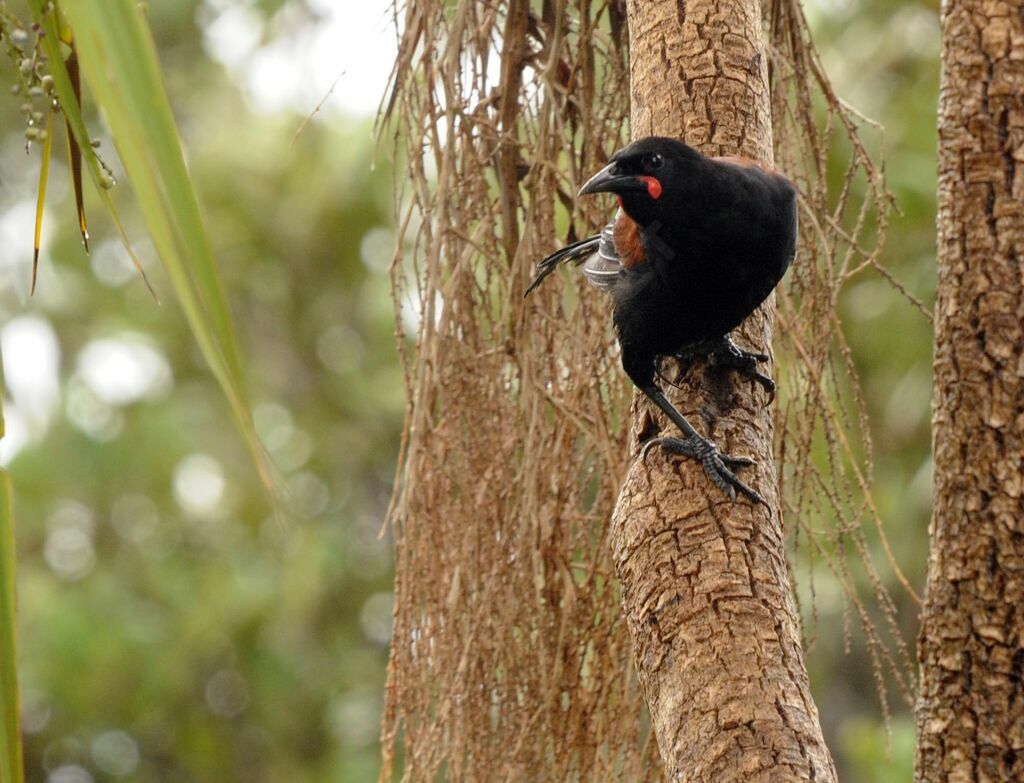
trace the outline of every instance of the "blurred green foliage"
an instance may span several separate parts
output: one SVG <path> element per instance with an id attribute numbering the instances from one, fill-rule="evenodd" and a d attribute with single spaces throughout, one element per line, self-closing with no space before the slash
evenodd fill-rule
<path id="1" fill-rule="evenodd" d="M 813 0 L 805 5 L 824 64 L 841 98 L 884 126 L 884 134 L 867 130 L 874 154 L 883 154 L 888 183 L 898 206 L 888 226 L 882 262 L 930 312 L 934 298 L 935 272 L 936 111 L 940 42 L 937 0 Z M 897 562 L 919 595 L 923 593 L 928 550 L 927 529 L 931 507 L 932 472 L 930 430 L 932 331 L 929 321 L 887 282 L 869 271 L 851 281 L 839 303 L 867 403 L 874 449 L 875 499 Z M 834 581 L 819 565 L 815 567 L 815 596 L 811 599 L 806 563 L 797 564 L 806 635 L 814 639 L 808 659 L 812 685 L 830 747 L 835 755 L 841 779 L 854 782 L 912 780 L 914 723 L 911 708 L 894 690 L 890 690 L 891 731 L 885 727 L 871 663 L 854 617 L 844 618 L 843 598 Z M 919 607 L 896 582 L 889 568 L 881 565 L 881 575 L 896 600 L 902 636 L 913 658 Z M 870 596 L 870 585 L 860 569 L 853 570 L 863 595 Z M 871 535 L 874 562 L 886 562 L 876 535 Z"/>
<path id="2" fill-rule="evenodd" d="M 286 530 L 274 522 L 251 462 L 153 256 L 127 185 L 112 192 L 165 306 L 156 307 L 131 269 L 95 197 L 90 200 L 94 254 L 82 252 L 61 144 L 53 167 L 39 289 L 27 299 L 38 150 L 26 157 L 17 98 L 0 99 L 0 319 L 7 372 L 9 435 L 4 447 L 14 479 L 18 525 L 20 645 L 29 781 L 374 781 L 390 607 L 390 543 L 378 537 L 393 475 L 404 402 L 386 270 L 391 254 L 391 169 L 370 140 L 370 119 L 319 115 L 293 143 L 301 113 L 255 107 L 235 72 L 212 57 L 203 32 L 226 8 L 243 7 L 264 21 L 258 45 L 270 47 L 282 15 L 317 21 L 317 3 L 194 1 L 150 4 L 150 17 L 240 337 L 260 431 L 291 492 L 293 519 Z M 902 212 L 890 225 L 885 262 L 926 304 L 933 298 L 935 105 L 938 67 L 937 3 L 817 0 L 808 7 L 825 63 L 844 99 L 885 125 L 886 171 Z M 929 427 L 931 331 L 927 321 L 876 275 L 854 280 L 841 303 L 872 416 L 878 499 L 897 558 L 916 587 L 923 585 L 930 492 Z M 910 780 L 914 725 L 905 706 L 896 703 L 889 755 L 871 668 L 855 631 L 846 655 L 842 597 L 827 573 L 816 573 L 813 617 L 805 565 L 799 565 L 815 695 L 844 781 Z M 900 610 L 908 642 L 913 640 L 917 610 L 905 596 Z M 120 173 L 108 141 L 100 149 Z"/>
<path id="3" fill-rule="evenodd" d="M 164 306 L 156 306 L 134 274 L 94 194 L 88 194 L 94 248 L 87 258 L 78 239 L 61 143 L 53 168 L 40 281 L 35 299 L 26 299 L 31 232 L 22 230 L 26 205 L 33 201 L 39 149 L 26 156 L 17 98 L 0 102 L 4 133 L 0 150 L 0 210 L 6 259 L 0 301 L 8 376 L 10 438 L 18 524 L 20 643 L 29 781 L 373 780 L 390 608 L 390 543 L 378 537 L 391 482 L 404 404 L 387 279 L 391 174 L 385 161 L 374 170 L 369 119 L 314 121 L 293 144 L 301 113 L 255 113 L 225 68 L 209 56 L 197 18 L 213 13 L 192 3 L 155 4 L 151 19 L 240 336 L 259 428 L 289 491 L 292 518 L 286 530 L 278 526 L 227 407 L 195 345 L 145 235 L 128 182 L 113 193 Z M 119 175 L 112 147 L 95 115 L 90 124 Z"/>

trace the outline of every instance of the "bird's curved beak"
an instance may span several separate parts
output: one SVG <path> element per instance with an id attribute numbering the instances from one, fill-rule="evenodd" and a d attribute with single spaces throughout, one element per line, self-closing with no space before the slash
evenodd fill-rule
<path id="1" fill-rule="evenodd" d="M 578 196 L 606 192 L 619 194 L 629 192 L 648 192 L 648 184 L 639 177 L 619 173 L 616 162 L 612 162 L 589 179 L 579 191 Z"/>

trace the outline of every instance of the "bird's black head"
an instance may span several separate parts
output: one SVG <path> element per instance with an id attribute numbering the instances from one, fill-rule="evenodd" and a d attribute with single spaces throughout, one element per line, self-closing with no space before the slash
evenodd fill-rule
<path id="1" fill-rule="evenodd" d="M 647 137 L 634 142 L 615 153 L 606 167 L 592 177 L 580 190 L 579 195 L 606 192 L 615 193 L 625 213 L 642 227 L 660 222 L 666 226 L 678 218 L 679 197 L 695 188 L 697 171 L 703 158 L 701 154 L 681 141 L 664 137 Z"/>

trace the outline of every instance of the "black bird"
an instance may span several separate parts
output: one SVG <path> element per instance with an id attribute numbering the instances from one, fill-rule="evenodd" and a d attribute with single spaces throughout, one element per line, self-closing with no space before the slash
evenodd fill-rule
<path id="1" fill-rule="evenodd" d="M 541 261 L 528 294 L 563 262 L 583 263 L 583 272 L 592 284 L 609 291 L 613 299 L 613 319 L 621 348 L 623 368 L 637 388 L 655 403 L 682 432 L 683 438 L 660 437 L 646 443 L 644 452 L 657 443 L 667 452 L 700 460 L 709 478 L 735 501 L 736 489 L 758 503 L 764 500 L 736 476 L 733 470 L 754 464 L 752 459 L 721 454 L 714 443 L 700 434 L 664 396 L 655 382 L 660 358 L 706 356 L 717 365 L 733 368 L 762 385 L 773 400 L 775 384 L 756 367 L 770 357 L 738 348 L 728 335 L 765 299 L 781 279 L 795 256 L 798 230 L 796 190 L 787 178 L 743 157 L 706 157 L 685 143 L 669 138 L 647 137 L 624 147 L 580 189 L 580 195 L 608 192 L 617 195 L 620 211 L 600 234 L 571 244 Z"/>

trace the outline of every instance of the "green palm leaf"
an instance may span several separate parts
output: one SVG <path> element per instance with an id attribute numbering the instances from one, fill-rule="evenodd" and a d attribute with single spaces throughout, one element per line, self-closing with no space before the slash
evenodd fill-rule
<path id="1" fill-rule="evenodd" d="M 137 268 L 142 272 L 108 193 L 112 180 L 93 150 L 81 110 L 77 70 L 80 66 L 89 97 L 97 103 L 111 134 L 128 179 L 134 189 L 146 226 L 199 346 L 223 392 L 267 490 L 277 500 L 273 470 L 255 430 L 232 321 L 215 266 L 211 243 L 184 159 L 151 34 L 136 0 L 64 0 L 60 3 L 30 0 L 35 19 L 45 33 L 41 41 L 68 130 L 79 224 L 85 238 L 85 221 L 81 195 L 82 171 L 88 172 L 99 196 L 110 213 Z M 0 783 L 22 783 L 23 777 L 15 648 L 15 554 L 9 476 L 0 469 Z M 53 125 L 48 123 L 44 161 L 40 179 L 40 201 L 44 198 Z M 37 215 L 37 239 L 42 212 L 41 205 Z"/>
<path id="2" fill-rule="evenodd" d="M 15 614 L 14 609 L 15 571 L 14 534 L 13 517 L 11 511 L 11 491 L 9 474 L 0 468 L 0 696 L 1 728 L 0 745 L 0 783 L 19 783 L 23 780 L 22 755 L 20 737 L 20 705 L 16 675 Z"/>
<path id="3" fill-rule="evenodd" d="M 13 516 L 11 510 L 11 490 L 9 474 L 0 468 L 0 783 L 21 783 L 23 779 L 23 765 L 20 735 L 20 704 L 16 674 L 15 580 L 15 542 Z M 0 408 L 0 438 L 3 434 L 3 414 Z M 3 384 L 2 364 L 0 365 L 0 388 Z"/>
<path id="4" fill-rule="evenodd" d="M 136 0 L 63 0 L 57 7 L 43 0 L 31 0 L 33 11 L 47 33 L 44 39 L 57 95 L 84 162 L 102 200 L 117 219 L 108 192 L 109 178 L 93 151 L 73 85 L 66 68 L 60 40 L 69 36 L 59 15 L 63 13 L 70 28 L 88 95 L 97 103 L 106 122 L 156 248 L 201 351 L 225 394 L 265 486 L 273 493 L 275 485 L 271 466 L 255 431 L 231 318 L 215 266 L 211 243 L 185 162 L 177 129 L 163 84 L 155 44 Z"/>

